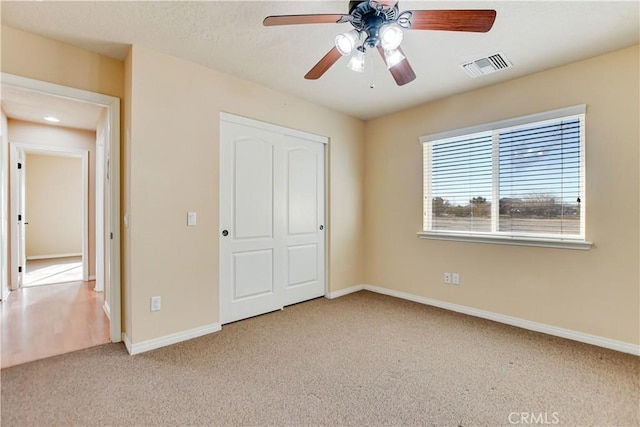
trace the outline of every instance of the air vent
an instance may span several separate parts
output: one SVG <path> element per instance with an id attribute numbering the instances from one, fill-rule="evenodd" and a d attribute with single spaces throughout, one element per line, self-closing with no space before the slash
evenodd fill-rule
<path id="1" fill-rule="evenodd" d="M 502 52 L 498 52 L 498 53 L 485 57 L 460 65 L 460 66 L 470 77 L 474 78 L 493 73 L 504 69 L 511 68 L 513 65 L 505 56 Z"/>

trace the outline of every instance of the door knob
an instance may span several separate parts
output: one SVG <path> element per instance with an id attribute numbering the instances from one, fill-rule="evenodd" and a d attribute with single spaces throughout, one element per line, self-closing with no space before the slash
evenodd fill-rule
<path id="1" fill-rule="evenodd" d="M 322 230 L 324 229 L 324 226 L 322 225 L 320 225 L 319 229 Z"/>
<path id="2" fill-rule="evenodd" d="M 226 237 L 228 234 L 228 230 L 223 230 L 222 233 L 222 235 Z"/>

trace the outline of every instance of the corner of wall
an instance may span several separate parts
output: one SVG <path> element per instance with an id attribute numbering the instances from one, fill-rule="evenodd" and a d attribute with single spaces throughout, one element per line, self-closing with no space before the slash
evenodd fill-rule
<path id="1" fill-rule="evenodd" d="M 121 141 L 122 147 L 120 151 L 121 179 L 120 203 L 121 209 L 120 215 L 121 245 L 121 305 L 123 309 L 121 314 L 123 335 L 130 339 L 133 335 L 132 324 L 131 293 L 131 241 L 129 227 L 125 226 L 124 217 L 130 212 L 131 164 L 131 154 L 132 100 L 133 50 L 133 46 L 129 51 L 124 63 L 124 95 L 122 113 L 122 122 Z"/>

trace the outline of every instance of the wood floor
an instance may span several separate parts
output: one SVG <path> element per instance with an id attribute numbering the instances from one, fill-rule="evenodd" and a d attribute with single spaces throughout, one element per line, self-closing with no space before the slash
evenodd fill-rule
<path id="1" fill-rule="evenodd" d="M 81 281 L 82 279 L 82 257 L 79 256 L 75 257 L 68 257 L 49 259 L 27 260 L 25 273 L 22 286 L 26 287 Z"/>
<path id="2" fill-rule="evenodd" d="M 95 281 L 89 282 L 76 282 L 24 288 L 11 292 L 8 298 L 0 304 L 1 353 L 0 366 L 3 368 L 102 344 L 109 342 L 109 321 L 102 308 L 105 294 L 93 292 Z"/>

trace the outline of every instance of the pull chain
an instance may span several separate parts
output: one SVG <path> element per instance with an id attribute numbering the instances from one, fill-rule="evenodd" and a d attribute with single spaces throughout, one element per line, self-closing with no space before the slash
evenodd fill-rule
<path id="1" fill-rule="evenodd" d="M 375 85 L 374 80 L 375 76 L 374 69 L 375 59 L 375 55 L 372 53 L 370 54 L 369 63 L 371 64 L 369 68 L 370 68 L 369 76 L 371 81 L 370 85 L 370 89 L 375 89 Z M 373 49 L 368 49 L 370 50 L 368 51 L 373 52 Z"/>

